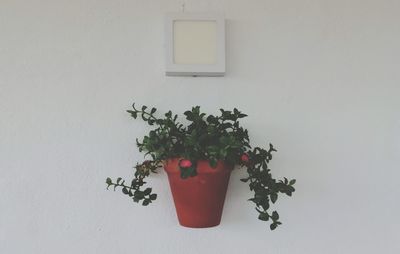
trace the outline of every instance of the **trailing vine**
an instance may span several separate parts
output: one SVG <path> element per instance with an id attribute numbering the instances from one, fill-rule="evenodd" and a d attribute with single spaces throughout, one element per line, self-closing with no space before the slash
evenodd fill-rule
<path id="1" fill-rule="evenodd" d="M 188 123 L 186 126 L 178 121 L 178 115 L 169 111 L 161 117 L 157 115 L 157 109 L 144 106 L 137 108 L 134 103 L 131 109 L 126 111 L 135 119 L 139 118 L 154 128 L 140 140 L 135 140 L 140 152 L 144 152 L 146 156 L 151 158 L 135 166 L 134 179 L 128 184 L 121 178 L 117 178 L 115 182 L 110 178 L 106 179 L 107 188 L 121 188 L 123 194 L 127 195 L 135 202 L 141 202 L 145 207 L 158 197 L 150 187 L 145 188 L 145 178 L 162 166 L 164 161 L 173 158 L 181 158 L 179 165 L 182 179 L 197 176 L 196 166 L 198 160 L 208 160 L 211 167 L 215 168 L 219 160 L 231 165 L 239 165 L 247 169 L 248 176 L 240 180 L 247 183 L 254 196 L 248 200 L 255 204 L 259 219 L 263 221 L 270 221 L 270 229 L 274 230 L 280 223 L 277 211 L 270 212 L 270 206 L 276 202 L 280 193 L 291 196 L 294 191 L 295 179 L 289 181 L 286 177 L 282 180 L 276 180 L 271 174 L 268 164 L 272 158 L 272 153 L 277 151 L 270 143 L 268 150 L 258 147 L 251 148 L 249 141 L 248 131 L 240 125 L 239 120 L 248 116 L 235 108 L 231 111 L 220 109 L 220 115 L 207 115 L 201 112 L 199 105 L 183 113 Z"/>

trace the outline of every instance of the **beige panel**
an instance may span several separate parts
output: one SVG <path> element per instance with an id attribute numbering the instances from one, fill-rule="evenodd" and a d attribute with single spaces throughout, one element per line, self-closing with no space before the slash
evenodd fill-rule
<path id="1" fill-rule="evenodd" d="M 214 21 L 202 21 L 178 20 L 174 22 L 173 28 L 174 56 L 174 64 L 215 64 L 217 57 L 217 23 Z"/>

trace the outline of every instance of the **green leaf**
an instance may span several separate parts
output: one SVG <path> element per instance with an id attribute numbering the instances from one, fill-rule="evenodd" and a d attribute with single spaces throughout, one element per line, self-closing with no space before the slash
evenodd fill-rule
<path id="1" fill-rule="evenodd" d="M 188 168 L 180 168 L 181 176 L 182 179 L 185 179 L 189 177 L 190 176 L 190 172 L 189 172 Z"/>
<path id="2" fill-rule="evenodd" d="M 292 179 L 289 183 L 290 185 L 294 185 L 296 183 L 296 179 Z"/>
<path id="3" fill-rule="evenodd" d="M 151 200 L 156 200 L 157 198 L 157 194 L 152 194 L 149 196 Z"/>
<path id="4" fill-rule="evenodd" d="M 260 213 L 258 217 L 258 219 L 264 221 L 268 221 L 269 219 L 269 215 L 266 213 Z"/>
<path id="5" fill-rule="evenodd" d="M 143 192 L 139 191 L 135 191 L 134 193 L 134 197 L 139 199 L 143 199 L 145 195 L 144 194 Z"/>
<path id="6" fill-rule="evenodd" d="M 211 159 L 210 159 L 209 163 L 212 168 L 216 168 L 218 163 L 217 159 L 213 158 Z"/>
<path id="7" fill-rule="evenodd" d="M 197 175 L 197 171 L 195 167 L 191 167 L 190 170 L 190 176 L 193 177 Z"/>
<path id="8" fill-rule="evenodd" d="M 125 194 L 129 194 L 129 192 L 127 188 L 125 186 L 123 189 L 122 187 L 122 192 Z"/>
<path id="9" fill-rule="evenodd" d="M 278 197 L 277 193 L 272 193 L 270 196 L 272 203 L 275 203 Z"/>
<path id="10" fill-rule="evenodd" d="M 131 115 L 135 120 L 137 117 L 137 112 L 136 111 L 128 110 L 126 111 L 131 114 Z"/>
<path id="11" fill-rule="evenodd" d="M 279 218 L 279 214 L 275 211 L 274 210 L 271 216 L 271 217 L 273 221 L 277 221 Z"/>
<path id="12" fill-rule="evenodd" d="M 273 223 L 270 225 L 270 229 L 273 230 L 275 230 L 277 228 L 277 224 Z"/>
<path id="13" fill-rule="evenodd" d="M 143 206 L 147 206 L 151 201 L 150 199 L 144 199 L 142 203 Z"/>
<path id="14" fill-rule="evenodd" d="M 143 193 L 145 194 L 143 195 L 149 195 L 151 193 L 152 189 L 153 188 L 146 188 Z"/>

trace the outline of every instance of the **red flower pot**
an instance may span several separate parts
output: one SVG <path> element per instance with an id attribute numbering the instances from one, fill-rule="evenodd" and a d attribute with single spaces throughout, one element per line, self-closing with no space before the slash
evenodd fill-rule
<path id="1" fill-rule="evenodd" d="M 209 161 L 197 161 L 197 175 L 183 180 L 180 175 L 179 163 L 179 159 L 172 159 L 165 162 L 164 168 L 168 175 L 170 186 L 174 201 L 179 222 L 182 226 L 194 228 L 203 228 L 216 226 L 220 224 L 221 217 L 226 193 L 231 171 L 233 167 L 219 161 L 216 168 L 209 167 Z"/>

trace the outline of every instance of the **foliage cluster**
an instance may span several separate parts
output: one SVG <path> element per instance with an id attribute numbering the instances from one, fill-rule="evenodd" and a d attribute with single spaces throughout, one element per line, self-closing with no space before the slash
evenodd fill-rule
<path id="1" fill-rule="evenodd" d="M 291 196 L 294 191 L 295 179 L 289 181 L 286 177 L 282 180 L 276 180 L 271 174 L 271 169 L 267 166 L 276 150 L 270 143 L 268 149 L 250 146 L 248 131 L 240 125 L 239 120 L 247 116 L 237 109 L 229 110 L 220 109 L 220 115 L 214 115 L 202 113 L 199 106 L 194 107 L 184 113 L 187 124 L 178 121 L 178 115 L 169 111 L 161 116 L 157 113 L 157 109 L 144 106 L 137 108 L 134 103 L 131 109 L 126 111 L 135 119 L 140 118 L 152 128 L 148 134 L 136 142 L 140 152 L 144 152 L 149 159 L 135 166 L 134 178 L 129 184 L 124 180 L 119 178 L 114 181 L 110 178 L 105 179 L 108 187 L 121 188 L 122 193 L 132 198 L 134 202 L 141 202 L 145 207 L 157 198 L 157 194 L 152 193 L 152 188 L 143 188 L 146 183 L 144 179 L 159 168 L 163 166 L 163 162 L 172 158 L 181 158 L 180 170 L 182 178 L 194 177 L 197 175 L 196 168 L 196 162 L 200 160 L 208 160 L 211 167 L 215 167 L 219 160 L 231 165 L 237 165 L 246 168 L 248 175 L 240 181 L 248 183 L 253 195 L 249 200 L 255 203 L 259 219 L 263 221 L 270 221 L 270 229 L 274 230 L 280 224 L 279 215 L 276 211 L 270 212 L 270 205 L 276 202 L 280 193 Z"/>

